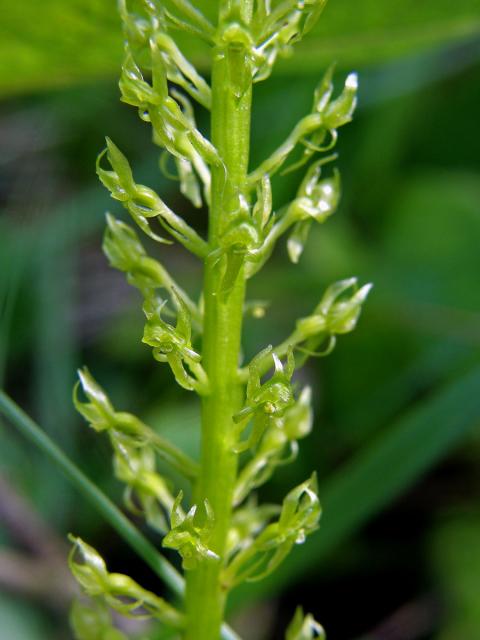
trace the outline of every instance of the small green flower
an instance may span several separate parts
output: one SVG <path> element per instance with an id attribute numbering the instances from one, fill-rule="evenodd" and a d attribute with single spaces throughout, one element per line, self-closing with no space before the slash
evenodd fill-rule
<path id="1" fill-rule="evenodd" d="M 319 180 L 321 172 L 321 162 L 313 164 L 307 173 L 298 191 L 296 199 L 291 203 L 287 215 L 291 215 L 294 220 L 298 222 L 307 221 L 312 219 L 318 222 L 324 222 L 336 210 L 340 196 L 340 180 L 338 172 L 335 172 L 333 177 Z"/>
<path id="2" fill-rule="evenodd" d="M 184 569 L 189 570 L 196 568 L 201 561 L 218 562 L 221 558 L 208 547 L 214 524 L 214 515 L 208 500 L 204 501 L 202 509 L 198 509 L 196 505 L 192 506 L 186 515 L 181 507 L 183 492 L 180 492 L 175 501 L 171 513 L 171 528 L 163 540 L 163 546 L 169 548 L 176 549 L 182 557 L 182 565 Z"/>
<path id="3" fill-rule="evenodd" d="M 286 632 L 285 640 L 313 640 L 318 637 L 321 640 L 325 640 L 325 633 L 323 627 L 317 622 L 315 620 L 311 614 L 304 615 L 302 608 L 298 607 L 296 610 L 294 617 Z"/>
<path id="4" fill-rule="evenodd" d="M 103 250 L 108 259 L 111 266 L 127 274 L 127 281 L 145 294 L 159 287 L 168 287 L 169 277 L 160 263 L 148 256 L 135 231 L 128 225 L 114 218 L 111 214 L 107 214 L 107 227 L 104 237 Z"/>
<path id="5" fill-rule="evenodd" d="M 326 4 L 326 0 L 311 0 L 284 2 L 273 9 L 269 0 L 262 0 L 257 3 L 256 11 L 254 15 L 252 27 L 257 36 L 256 52 L 258 60 L 254 81 L 258 82 L 268 78 L 273 69 L 277 56 L 287 56 L 291 54 L 293 45 L 299 42 L 303 37 L 314 25 Z"/>
<path id="6" fill-rule="evenodd" d="M 205 106 L 209 106 L 210 94 L 206 84 L 181 55 L 179 50 L 171 44 L 169 37 L 160 34 L 149 39 L 149 69 L 152 75 L 152 85 L 145 81 L 141 68 L 135 60 L 128 41 L 125 46 L 125 56 L 119 85 L 122 93 L 122 101 L 138 108 L 141 118 L 152 125 L 154 142 L 167 150 L 175 157 L 188 159 L 195 167 L 199 155 L 207 165 L 221 165 L 221 161 L 215 148 L 200 132 L 175 98 L 169 94 L 168 82 L 169 78 L 184 88 L 188 88 L 190 95 L 200 100 Z M 174 64 L 174 58 L 181 63 L 182 68 Z M 188 71 L 189 77 L 183 74 Z M 172 66 L 176 71 L 172 74 Z"/>
<path id="7" fill-rule="evenodd" d="M 297 146 L 301 145 L 303 149 L 300 159 L 287 168 L 284 172 L 289 172 L 299 168 L 309 161 L 315 153 L 331 150 L 335 146 L 337 139 L 337 129 L 351 121 L 357 102 L 357 96 L 358 80 L 356 74 L 350 74 L 346 79 L 343 91 L 336 99 L 332 101 L 333 87 L 333 76 L 334 66 L 332 65 L 326 72 L 316 89 L 311 112 L 301 119 L 281 146 L 279 147 L 249 175 L 249 183 L 253 188 L 264 174 L 272 175 L 281 169 L 287 159 Z"/>
<path id="8" fill-rule="evenodd" d="M 333 338 L 337 335 L 351 332 L 356 326 L 364 303 L 372 287 L 370 283 L 358 288 L 357 278 L 350 278 L 331 285 L 326 291 L 321 301 L 312 314 L 306 318 L 300 319 L 297 323 L 297 332 L 304 340 L 325 332 Z M 352 291 L 351 295 L 346 295 L 347 291 Z"/>
<path id="9" fill-rule="evenodd" d="M 172 289 L 172 297 L 177 310 L 177 322 L 175 327 L 162 319 L 161 314 L 166 302 L 160 301 L 154 295 L 146 299 L 144 306 L 144 312 L 147 318 L 142 341 L 153 348 L 153 357 L 160 362 L 168 362 L 179 385 L 188 390 L 195 390 L 200 393 L 206 393 L 208 389 L 208 381 L 205 373 L 200 363 L 201 357 L 193 348 L 191 343 L 192 329 L 191 315 L 185 302 L 175 289 Z"/>
<path id="10" fill-rule="evenodd" d="M 93 378 L 87 369 L 79 370 L 80 383 L 76 385 L 74 392 L 74 403 L 76 408 L 96 431 L 104 431 L 108 433 L 114 454 L 113 458 L 116 477 L 126 485 L 124 496 L 127 507 L 134 513 L 142 513 L 150 525 L 161 532 L 166 531 L 165 511 L 170 512 L 174 500 L 167 482 L 156 470 L 156 453 L 187 478 L 194 478 L 198 471 L 197 464 L 181 451 L 143 423 L 134 415 L 124 412 L 117 412 L 103 390 Z M 80 384 L 88 401 L 83 403 L 77 395 Z"/>
<path id="11" fill-rule="evenodd" d="M 256 445 L 267 428 L 278 420 L 282 418 L 289 407 L 293 405 L 294 399 L 291 381 L 295 366 L 293 351 L 289 351 L 285 367 L 270 346 L 259 354 L 249 365 L 249 378 L 247 384 L 245 405 L 239 413 L 233 416 L 233 421 L 239 425 L 238 435 L 244 430 L 250 420 L 253 420 L 252 432 L 248 439 L 235 445 L 235 450 L 239 452 Z M 270 353 L 274 364 L 274 372 L 270 379 L 262 384 L 260 374 L 257 367 L 257 363 Z"/>
<path id="12" fill-rule="evenodd" d="M 297 263 L 305 245 L 312 221 L 323 223 L 336 211 L 340 197 L 340 179 L 338 171 L 335 171 L 333 177 L 320 180 L 321 168 L 325 161 L 323 160 L 313 164 L 307 173 L 298 191 L 296 199 L 290 204 L 286 214 L 293 222 L 294 226 L 287 243 L 289 256 L 293 263 Z"/>
<path id="13" fill-rule="evenodd" d="M 125 273 L 129 284 L 138 288 L 146 301 L 155 297 L 155 289 L 166 289 L 173 297 L 176 293 L 183 301 L 192 317 L 192 322 L 198 330 L 201 324 L 201 315 L 197 306 L 179 286 L 160 262 L 152 258 L 147 254 L 136 233 L 130 226 L 114 218 L 111 214 L 107 214 L 107 228 L 104 235 L 103 250 L 109 261 L 111 266 Z M 164 307 L 164 311 L 172 311 Z"/>

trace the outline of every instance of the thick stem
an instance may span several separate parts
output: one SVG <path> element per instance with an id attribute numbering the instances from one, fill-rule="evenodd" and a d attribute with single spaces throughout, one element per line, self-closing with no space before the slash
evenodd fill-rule
<path id="1" fill-rule="evenodd" d="M 237 471 L 237 456 L 233 451 L 233 437 L 234 427 L 232 416 L 240 410 L 243 400 L 243 391 L 237 375 L 240 352 L 242 321 L 245 290 L 245 274 L 242 266 L 231 290 L 227 294 L 219 292 L 225 268 L 224 260 L 205 260 L 204 298 L 205 302 L 203 356 L 203 365 L 209 377 L 210 393 L 202 401 L 202 446 L 201 465 L 195 492 L 195 502 L 199 505 L 205 498 L 210 502 L 215 516 L 215 524 L 209 547 L 223 559 L 231 517 L 233 492 Z M 212 79 L 212 140 L 225 164 L 225 168 L 213 168 L 209 238 L 212 251 L 218 248 L 222 231 L 239 206 L 239 197 L 245 197 L 248 166 L 251 110 L 251 89 L 250 70 L 247 59 L 236 59 L 235 71 L 239 77 L 248 79 L 241 95 L 235 95 L 231 75 L 233 66 L 228 64 L 226 50 L 220 46 L 214 52 Z M 225 607 L 226 592 L 221 583 L 222 562 L 205 561 L 187 574 L 187 589 L 186 606 L 187 619 L 186 640 L 217 640 L 220 636 L 220 629 Z"/>

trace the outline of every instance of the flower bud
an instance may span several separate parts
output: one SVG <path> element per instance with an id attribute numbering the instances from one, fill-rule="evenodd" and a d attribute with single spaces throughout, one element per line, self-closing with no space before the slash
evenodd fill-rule
<path id="1" fill-rule="evenodd" d="M 308 172 L 298 192 L 297 197 L 290 206 L 288 214 L 297 222 L 312 219 L 320 223 L 324 222 L 337 208 L 340 196 L 340 181 L 339 174 L 336 170 L 333 177 L 324 179 L 320 181 L 321 166 L 317 163 Z"/>
<path id="2" fill-rule="evenodd" d="M 360 314 L 362 306 L 368 295 L 373 285 L 369 283 L 357 290 L 357 280 L 353 277 L 352 279 L 341 281 L 328 288 L 320 304 L 317 308 L 326 318 L 326 323 L 330 332 L 334 334 L 342 334 L 350 332 L 355 328 Z M 354 289 L 353 295 L 348 298 L 343 298 L 342 295 L 350 288 Z"/>
<path id="3" fill-rule="evenodd" d="M 360 315 L 362 306 L 368 295 L 373 285 L 369 283 L 357 290 L 357 278 L 346 279 L 330 286 L 326 291 L 321 301 L 311 316 L 301 319 L 297 322 L 297 332 L 305 339 L 324 332 L 333 335 L 349 333 L 355 328 Z M 348 297 L 344 297 L 345 292 L 353 288 L 353 294 Z"/>
<path id="4" fill-rule="evenodd" d="M 146 253 L 136 234 L 133 229 L 121 221 L 115 219 L 109 212 L 107 215 L 107 229 L 105 233 L 103 244 L 103 249 L 108 259 L 111 266 L 126 273 L 134 271 L 143 257 L 146 257 Z"/>
<path id="5" fill-rule="evenodd" d="M 76 409 L 96 431 L 102 431 L 110 429 L 115 423 L 115 410 L 107 395 L 100 385 L 99 386 L 86 367 L 78 371 L 79 381 L 74 388 L 73 402 Z M 81 402 L 78 397 L 78 390 L 80 384 L 89 402 Z"/>
<path id="6" fill-rule="evenodd" d="M 149 104 L 154 104 L 158 102 L 157 94 L 150 85 L 145 81 L 139 66 L 135 62 L 127 44 L 125 51 L 125 55 L 122 67 L 122 71 L 119 83 L 119 87 L 121 92 L 121 101 L 127 104 L 137 107 L 142 110 L 145 110 Z"/>
<path id="7" fill-rule="evenodd" d="M 316 638 L 320 640 L 325 640 L 325 633 L 323 627 L 317 622 L 315 620 L 311 614 L 304 616 L 302 608 L 298 607 L 295 613 L 295 615 L 287 630 L 285 640 L 313 640 Z"/>
<path id="8" fill-rule="evenodd" d="M 326 127 L 332 131 L 350 122 L 357 103 L 358 78 L 356 73 L 350 73 L 346 79 L 344 89 L 339 97 L 329 104 L 324 114 L 324 122 Z"/>

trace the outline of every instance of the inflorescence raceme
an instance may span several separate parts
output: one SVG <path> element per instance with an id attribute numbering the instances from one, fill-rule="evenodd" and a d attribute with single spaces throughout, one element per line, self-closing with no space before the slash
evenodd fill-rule
<path id="1" fill-rule="evenodd" d="M 268 78 L 278 57 L 288 54 L 315 24 L 327 0 L 228 0 L 220 3 L 218 25 L 213 24 L 187 0 L 119 0 L 125 36 L 125 51 L 120 80 L 121 101 L 137 107 L 140 118 L 151 125 L 154 144 L 161 148 L 160 167 L 166 171 L 167 160 L 172 159 L 183 195 L 196 207 L 212 204 L 212 177 L 215 172 L 230 213 L 207 240 L 175 213 L 152 188 L 137 183 L 127 158 L 110 139 L 97 161 L 97 174 L 114 199 L 121 202 L 140 231 L 158 243 L 177 241 L 219 275 L 214 293 L 219 305 L 226 305 L 239 277 L 252 278 L 269 259 L 279 239 L 286 235 L 288 254 L 293 264 L 299 261 L 313 222 L 324 224 L 337 208 L 340 196 L 339 171 L 328 171 L 340 127 L 350 122 L 356 105 L 357 75 L 349 74 L 339 95 L 334 97 L 333 66 L 326 71 L 315 92 L 312 107 L 275 151 L 246 176 L 241 187 L 231 179 L 227 163 L 217 147 L 197 128 L 192 100 L 208 111 L 216 109 L 210 86 L 178 48 L 173 36 L 179 30 L 212 46 L 212 56 L 224 56 L 230 98 L 240 101 L 252 84 Z M 207 498 L 184 509 L 184 496 L 158 469 L 158 457 L 195 485 L 200 473 L 200 465 L 130 413 L 117 410 L 86 368 L 80 371 L 74 394 L 74 405 L 94 430 L 107 433 L 112 447 L 114 474 L 125 485 L 125 506 L 163 536 L 163 546 L 179 552 L 185 572 L 209 565 L 215 566 L 225 593 L 242 582 L 259 580 L 273 572 L 293 548 L 317 528 L 321 511 L 315 474 L 287 494 L 282 505 L 259 505 L 253 492 L 270 478 L 277 467 L 295 459 L 299 441 L 312 431 L 311 388 L 298 391 L 291 378 L 311 355 L 328 355 L 334 347 L 337 337 L 354 329 L 371 285 L 358 286 L 354 278 L 331 284 L 311 314 L 298 320 L 292 333 L 280 345 L 267 347 L 236 372 L 236 384 L 243 386 L 243 405 L 230 417 L 232 424 L 228 438 L 229 455 L 247 454 L 232 486 L 231 517 L 222 554 L 211 547 L 218 517 Z M 204 303 L 193 301 L 158 261 L 147 254 L 134 228 L 108 214 L 103 248 L 111 266 L 125 273 L 128 282 L 141 292 L 146 320 L 142 341 L 151 348 L 155 361 L 168 363 L 179 386 L 205 397 L 213 392 L 202 354 Z M 112 625 L 107 607 L 131 616 L 152 617 L 182 634 L 187 615 L 124 575 L 109 573 L 100 555 L 79 538 L 72 538 L 71 570 L 87 595 L 95 598 L 96 604 L 76 604 L 72 619 L 78 638 L 91 638 L 89 627 L 111 632 L 110 638 L 124 638 Z M 309 163 L 294 199 L 277 211 L 272 210 L 272 176 L 299 169 Z M 322 627 L 299 608 L 286 633 L 286 640 L 304 640 L 325 636 Z"/>

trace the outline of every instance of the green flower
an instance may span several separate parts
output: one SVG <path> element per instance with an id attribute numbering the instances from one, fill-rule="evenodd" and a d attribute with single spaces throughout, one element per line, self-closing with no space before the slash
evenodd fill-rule
<path id="1" fill-rule="evenodd" d="M 267 428 L 283 417 L 285 413 L 294 403 L 294 399 L 291 381 L 295 366 L 293 351 L 289 351 L 285 366 L 281 361 L 270 346 L 258 354 L 249 365 L 249 376 L 247 384 L 245 405 L 240 412 L 233 416 L 233 421 L 239 425 L 237 436 L 245 429 L 250 420 L 254 420 L 251 434 L 247 440 L 236 444 L 234 448 L 239 452 L 256 445 Z M 274 365 L 274 374 L 265 382 L 261 384 L 261 376 L 258 367 L 258 363 L 271 353 Z"/>
<path id="2" fill-rule="evenodd" d="M 214 515 L 208 500 L 204 501 L 202 509 L 198 509 L 196 505 L 192 506 L 186 515 L 181 507 L 183 492 L 180 492 L 176 499 L 171 512 L 171 529 L 163 539 L 163 546 L 177 550 L 182 558 L 182 565 L 184 569 L 189 570 L 196 568 L 201 561 L 219 562 L 220 558 L 208 545 L 214 526 Z"/>
<path id="3" fill-rule="evenodd" d="M 326 291 L 321 301 L 312 314 L 306 318 L 300 319 L 297 323 L 297 333 L 305 339 L 325 332 L 333 338 L 338 334 L 345 334 L 354 330 L 358 321 L 362 307 L 373 285 L 369 283 L 358 289 L 357 278 L 350 278 L 333 284 Z M 350 295 L 345 295 L 350 291 Z"/>

